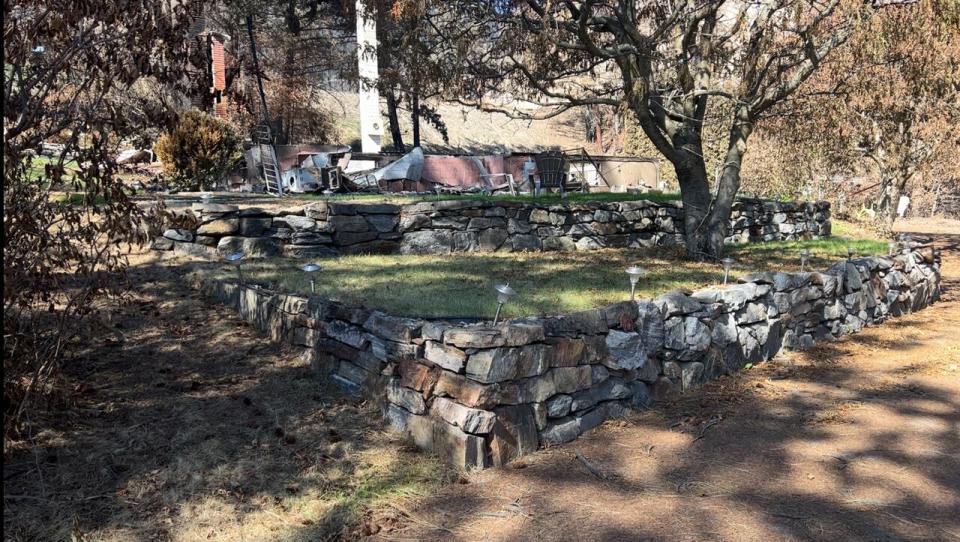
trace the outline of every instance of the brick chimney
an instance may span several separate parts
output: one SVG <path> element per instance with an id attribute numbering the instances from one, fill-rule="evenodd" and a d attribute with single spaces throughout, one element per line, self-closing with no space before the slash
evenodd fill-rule
<path id="1" fill-rule="evenodd" d="M 227 115 L 227 99 L 225 94 L 226 84 L 226 64 L 224 42 L 223 36 L 211 32 L 208 36 L 210 46 L 212 79 L 213 85 L 210 90 L 213 95 L 213 106 L 215 115 L 222 118 Z"/>

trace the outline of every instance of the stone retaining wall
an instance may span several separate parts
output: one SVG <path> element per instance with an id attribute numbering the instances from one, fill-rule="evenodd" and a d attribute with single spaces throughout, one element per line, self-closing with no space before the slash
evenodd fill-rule
<path id="1" fill-rule="evenodd" d="M 821 273 L 759 273 L 741 277 L 736 285 L 666 293 L 652 300 L 619 303 L 602 308 L 556 316 L 510 320 L 498 326 L 404 318 L 313 297 L 282 294 L 208 279 L 200 284 L 207 295 L 238 309 L 243 317 L 275 338 L 305 347 L 305 355 L 319 372 L 353 391 L 383 398 L 384 414 L 394 428 L 409 433 L 419 447 L 436 452 L 457 465 L 476 467 L 498 466 L 548 443 L 567 442 L 602 423 L 676 392 L 692 389 L 711 379 L 772 357 L 782 348 L 803 348 L 923 307 L 938 299 L 940 291 L 939 257 L 929 249 L 905 249 L 894 258 L 867 257 L 840 262 Z"/>
<path id="2" fill-rule="evenodd" d="M 459 252 L 590 250 L 609 247 L 645 247 L 683 244 L 683 210 L 679 202 L 628 201 L 603 203 L 595 202 L 555 205 L 475 200 L 450 200 L 403 205 L 372 203 L 319 202 L 274 211 L 217 204 L 196 204 L 192 207 L 196 228 L 167 229 L 154 243 L 154 248 L 164 250 L 175 249 L 193 253 L 205 251 L 190 243 L 217 249 L 221 254 L 241 250 L 254 257 L 285 256 L 310 258 L 341 254 L 372 253 L 435 254 Z M 829 202 L 797 203 L 746 200 L 735 203 L 726 241 L 736 243 L 829 237 L 831 231 Z"/>

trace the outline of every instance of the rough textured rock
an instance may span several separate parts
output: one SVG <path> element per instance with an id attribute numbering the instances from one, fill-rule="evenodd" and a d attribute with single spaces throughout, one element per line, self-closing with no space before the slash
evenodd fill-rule
<path id="1" fill-rule="evenodd" d="M 682 359 L 694 359 L 707 350 L 711 341 L 711 330 L 701 321 L 695 317 L 690 316 L 681 318 L 679 317 L 667 319 L 665 327 L 665 346 L 678 352 L 678 356 Z"/>
<path id="2" fill-rule="evenodd" d="M 490 455 L 490 465 L 495 466 L 501 466 L 513 459 L 532 453 L 537 449 L 539 441 L 536 420 L 533 407 L 529 405 L 517 405 L 519 406 L 501 407 L 495 410 L 496 420 L 489 439 Z"/>
<path id="3" fill-rule="evenodd" d="M 339 320 L 333 320 L 326 325 L 326 332 L 329 337 L 357 349 L 364 347 L 368 342 L 362 330 L 358 327 Z"/>
<path id="4" fill-rule="evenodd" d="M 547 427 L 540 433 L 541 440 L 545 443 L 552 444 L 561 444 L 575 440 L 580 434 L 580 419 L 573 417 L 564 417 L 552 423 L 548 423 Z"/>
<path id="5" fill-rule="evenodd" d="M 326 221 L 333 232 L 340 233 L 353 233 L 366 232 L 371 229 L 370 223 L 362 216 L 344 215 L 346 216 L 330 216 Z"/>
<path id="6" fill-rule="evenodd" d="M 587 409 L 601 402 L 617 399 L 622 399 L 630 397 L 631 393 L 631 389 L 624 383 L 620 380 L 615 378 L 611 378 L 604 381 L 600 384 L 589 389 L 573 394 L 570 410 L 575 412 Z"/>
<path id="7" fill-rule="evenodd" d="M 462 348 L 487 348 L 506 345 L 506 341 L 498 329 L 479 327 L 474 327 L 470 328 L 451 328 L 446 330 L 444 334 L 444 341 L 449 344 Z"/>
<path id="8" fill-rule="evenodd" d="M 452 249 L 452 234 L 447 231 L 417 231 L 404 235 L 400 249 L 401 254 L 438 254 L 449 253 Z"/>
<path id="9" fill-rule="evenodd" d="M 243 252 L 246 258 L 265 258 L 278 256 L 281 252 L 281 245 L 271 238 L 267 237 L 248 238 L 244 237 L 228 236 L 220 239 L 217 245 L 217 251 L 222 255 L 228 254 L 239 251 Z"/>
<path id="10" fill-rule="evenodd" d="M 548 417 L 555 418 L 566 416 L 570 411 L 573 399 L 571 395 L 563 394 L 558 394 L 546 401 L 547 413 Z"/>
<path id="11" fill-rule="evenodd" d="M 163 236 L 169 240 L 185 242 L 194 242 L 194 235 L 192 231 L 184 229 L 168 229 L 164 231 Z"/>
<path id="12" fill-rule="evenodd" d="M 485 442 L 483 438 L 466 433 L 454 426 L 442 421 L 433 421 L 433 435 L 432 450 L 452 464 L 461 468 L 476 467 L 483 468 L 486 464 Z"/>
<path id="13" fill-rule="evenodd" d="M 247 237 L 259 237 L 264 235 L 272 226 L 272 218 L 242 218 L 240 219 L 238 234 Z"/>
<path id="14" fill-rule="evenodd" d="M 653 303 L 659 307 L 664 317 L 671 317 L 681 315 L 691 314 L 702 310 L 703 306 L 702 304 L 678 291 L 673 291 L 662 295 L 654 299 Z"/>
<path id="15" fill-rule="evenodd" d="M 231 213 L 236 213 L 239 209 L 238 205 L 209 203 L 194 203 L 191 207 L 192 210 L 202 215 L 221 215 Z"/>
<path id="16" fill-rule="evenodd" d="M 551 367 L 557 367 L 574 366 L 586 362 L 587 350 L 587 344 L 581 339 L 574 339 L 561 337 L 557 338 L 551 337 L 548 341 L 550 348 L 548 355 L 548 362 Z"/>
<path id="17" fill-rule="evenodd" d="M 398 227 L 399 219 L 396 215 L 375 214 L 366 217 L 366 220 L 374 231 L 382 233 L 390 232 Z"/>
<path id="18" fill-rule="evenodd" d="M 436 397 L 430 409 L 431 415 L 440 418 L 470 434 L 485 434 L 490 432 L 496 420 L 496 415 L 488 411 L 467 407 L 444 397 Z"/>
<path id="19" fill-rule="evenodd" d="M 338 251 L 326 245 L 283 245 L 281 248 L 282 256 L 301 259 L 331 257 L 339 255 Z"/>
<path id="20" fill-rule="evenodd" d="M 426 399 L 431 396 L 440 376 L 440 368 L 427 366 L 408 358 L 400 361 L 397 367 L 401 385 L 419 391 Z"/>
<path id="21" fill-rule="evenodd" d="M 407 342 L 414 338 L 419 336 L 423 321 L 416 319 L 391 316 L 379 311 L 373 311 L 364 323 L 364 328 L 386 339 L 399 342 Z"/>
<path id="22" fill-rule="evenodd" d="M 223 219 L 217 219 L 200 225 L 197 231 L 197 234 L 202 235 L 231 235 L 236 233 L 239 229 L 239 218 L 225 218 Z"/>
<path id="23" fill-rule="evenodd" d="M 416 391 L 405 387 L 401 385 L 399 380 L 395 379 L 391 379 L 387 387 L 386 393 L 388 402 L 401 407 L 405 410 L 414 414 L 422 414 L 426 412 L 426 405 L 422 395 Z"/>
<path id="24" fill-rule="evenodd" d="M 218 253 L 214 248 L 208 247 L 200 244 L 180 242 L 173 242 L 173 253 L 180 255 L 209 259 L 218 258 Z"/>
<path id="25" fill-rule="evenodd" d="M 434 395 L 447 396 L 455 399 L 460 403 L 469 407 L 482 408 L 491 408 L 497 405 L 500 395 L 500 389 L 496 386 L 482 384 L 468 379 L 464 376 L 455 374 L 442 370 L 434 390 Z"/>
<path id="26" fill-rule="evenodd" d="M 174 246 L 174 243 L 171 239 L 163 237 L 157 237 L 151 240 L 150 249 L 155 250 L 159 250 L 163 251 L 172 250 Z"/>
<path id="27" fill-rule="evenodd" d="M 648 361 L 648 352 L 639 333 L 629 333 L 616 330 L 611 330 L 607 336 L 606 342 L 608 357 L 603 360 L 603 364 L 612 369 L 632 370 L 642 367 Z"/>
<path id="28" fill-rule="evenodd" d="M 290 214 L 278 217 L 273 220 L 273 227 L 286 227 L 296 231 L 306 231 L 313 230 L 317 227 L 317 223 L 314 219 L 303 216 L 295 215 Z"/>
<path id="29" fill-rule="evenodd" d="M 542 374 L 548 366 L 546 345 L 535 344 L 521 347 L 506 347 L 481 350 L 469 356 L 466 368 L 466 373 L 469 378 L 485 383 L 492 383 L 519 378 L 529 377 Z"/>
<path id="30" fill-rule="evenodd" d="M 494 251 L 501 247 L 508 237 L 508 232 L 504 229 L 487 229 L 480 232 L 477 239 L 478 245 L 481 251 L 490 252 Z"/>
<path id="31" fill-rule="evenodd" d="M 545 318 L 543 322 L 545 333 L 552 336 L 578 336 L 586 334 L 596 334 L 606 332 L 608 329 L 603 312 L 599 309 L 582 311 L 554 317 Z"/>
<path id="32" fill-rule="evenodd" d="M 428 360 L 436 364 L 446 370 L 456 373 L 462 373 L 466 365 L 467 356 L 463 351 L 458 348 L 440 343 L 435 341 L 427 341 L 425 344 L 424 357 Z"/>

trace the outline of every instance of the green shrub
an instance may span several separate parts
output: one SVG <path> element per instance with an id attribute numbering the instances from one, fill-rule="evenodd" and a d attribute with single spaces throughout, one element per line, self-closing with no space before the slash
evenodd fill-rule
<path id="1" fill-rule="evenodd" d="M 211 115 L 195 110 L 190 110 L 181 116 L 174 127 L 159 138 L 154 146 L 154 151 L 163 163 L 164 171 L 177 189 L 193 191 L 211 189 L 223 180 L 242 158 L 243 153 L 241 140 L 231 125 Z"/>

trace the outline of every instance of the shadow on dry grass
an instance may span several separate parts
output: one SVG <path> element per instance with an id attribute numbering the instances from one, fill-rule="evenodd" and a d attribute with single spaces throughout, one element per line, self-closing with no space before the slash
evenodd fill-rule
<path id="1" fill-rule="evenodd" d="M 120 307 L 101 306 L 101 320 L 121 334 L 108 334 L 85 347 L 66 367 L 68 378 L 77 385 L 74 407 L 34 421 L 33 438 L 10 446 L 4 468 L 4 538 L 10 540 L 268 540 L 336 540 L 356 530 L 365 511 L 378 503 L 430 492 L 450 479 L 452 472 L 433 458 L 418 453 L 397 436 L 385 431 L 377 405 L 341 395 L 337 390 L 323 386 L 295 351 L 272 344 L 222 307 L 209 306 L 179 281 L 183 268 L 149 264 L 135 268 L 131 276 L 138 288 Z"/>

